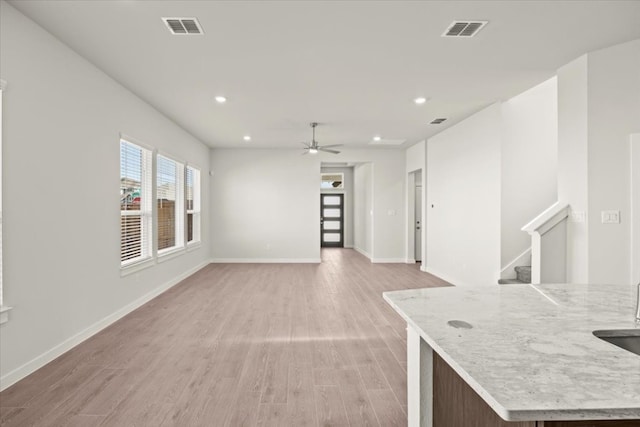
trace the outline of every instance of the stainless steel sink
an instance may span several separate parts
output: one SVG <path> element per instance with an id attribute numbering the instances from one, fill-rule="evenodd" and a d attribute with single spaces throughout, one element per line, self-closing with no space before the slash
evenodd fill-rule
<path id="1" fill-rule="evenodd" d="M 629 329 L 625 330 L 598 330 L 592 332 L 597 337 L 628 351 L 640 355 L 640 329 Z"/>

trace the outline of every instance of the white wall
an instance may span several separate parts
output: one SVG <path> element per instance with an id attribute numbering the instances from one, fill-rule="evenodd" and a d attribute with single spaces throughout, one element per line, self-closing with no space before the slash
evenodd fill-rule
<path id="1" fill-rule="evenodd" d="M 589 282 L 596 283 L 630 284 L 630 257 L 631 215 L 630 192 L 629 134 L 640 132 L 640 39 L 588 54 L 588 149 L 589 211 Z M 621 224 L 602 224 L 600 218 L 602 210 L 620 210 Z"/>
<path id="2" fill-rule="evenodd" d="M 147 295 L 155 293 L 186 273 L 197 268 L 209 259 L 207 222 L 203 222 L 203 245 L 198 249 L 126 277 L 120 277 L 119 170 L 119 132 L 127 134 L 185 160 L 196 162 L 206 172 L 208 168 L 208 148 L 68 48 L 5 2 L 0 2 L 0 77 L 9 83 L 4 95 L 3 119 L 4 277 L 5 304 L 13 307 L 9 322 L 0 326 L 0 372 L 3 388 L 37 368 L 110 321 L 131 309 Z M 203 179 L 203 217 L 208 218 L 207 180 Z"/>
<path id="3" fill-rule="evenodd" d="M 427 193 L 427 270 L 456 285 L 496 285 L 500 268 L 500 190 L 501 104 L 494 104 L 454 126 L 427 140 Z"/>
<path id="4" fill-rule="evenodd" d="M 640 39 L 587 54 L 561 68 L 558 73 L 559 113 L 558 187 L 560 199 L 570 202 L 575 217 L 569 228 L 568 281 L 574 282 L 630 284 L 631 240 L 630 154 L 629 135 L 640 131 Z M 601 224 L 601 214 L 603 210 L 620 210 L 621 224 Z M 585 222 L 575 222 L 576 214 L 585 213 Z"/>
<path id="5" fill-rule="evenodd" d="M 405 154 L 403 150 L 393 149 L 341 149 L 340 160 L 334 158 L 334 161 L 345 161 L 349 163 L 355 163 L 366 162 L 371 164 L 372 182 L 373 237 L 372 244 L 372 262 L 405 262 L 405 212 L 406 208 L 405 195 Z"/>
<path id="6" fill-rule="evenodd" d="M 632 205 L 631 210 L 632 215 L 631 222 L 632 239 L 631 258 L 631 283 L 636 284 L 640 283 L 640 132 L 630 136 L 631 152 L 631 201 Z"/>
<path id="7" fill-rule="evenodd" d="M 426 163 L 426 141 L 421 141 L 409 147 L 405 152 L 405 156 L 406 168 L 407 173 L 412 172 L 419 170 L 424 170 Z"/>
<path id="8" fill-rule="evenodd" d="M 298 150 L 275 149 L 213 149 L 211 153 L 211 166 L 214 172 L 211 182 L 211 223 L 212 257 L 218 261 L 252 261 L 271 262 L 284 260 L 294 262 L 318 262 L 320 257 L 319 215 L 320 173 L 321 162 L 371 163 L 371 208 L 373 212 L 370 254 L 373 262 L 403 262 L 404 253 L 404 152 L 399 150 L 361 149 L 342 149 L 339 155 L 320 153 L 316 155 L 301 156 Z M 363 243 L 359 240 L 358 208 L 354 206 L 354 246 Z M 354 193 L 359 193 L 358 167 L 354 173 Z"/>
<path id="9" fill-rule="evenodd" d="M 588 283 L 588 228 L 586 214 L 588 207 L 588 182 L 587 175 L 588 161 L 587 136 L 588 128 L 587 105 L 587 56 L 584 55 L 559 69 L 558 74 L 558 199 L 570 204 L 573 215 L 568 225 L 567 281 L 571 283 Z"/>
<path id="10" fill-rule="evenodd" d="M 354 244 L 354 233 L 353 229 L 354 225 L 354 167 L 321 167 L 321 173 L 342 173 L 344 178 L 342 189 L 322 189 L 321 193 L 335 193 L 344 195 L 344 207 L 344 247 L 349 248 L 353 248 Z"/>
<path id="11" fill-rule="evenodd" d="M 355 192 L 354 211 L 354 248 L 367 257 L 372 258 L 373 232 L 373 191 L 372 166 L 369 162 L 354 166 L 354 188 Z"/>
<path id="12" fill-rule="evenodd" d="M 501 267 L 505 267 L 531 246 L 531 239 L 527 232 L 520 231 L 522 227 L 550 206 L 557 201 L 557 79 L 554 77 L 503 103 L 502 108 L 501 190 Z"/>
<path id="13" fill-rule="evenodd" d="M 211 181 L 211 245 L 212 257 L 217 261 L 261 261 L 320 262 L 319 206 L 320 194 L 320 157 L 311 155 L 301 156 L 299 150 L 265 149 L 212 149 L 211 154 L 211 167 L 213 174 Z"/>

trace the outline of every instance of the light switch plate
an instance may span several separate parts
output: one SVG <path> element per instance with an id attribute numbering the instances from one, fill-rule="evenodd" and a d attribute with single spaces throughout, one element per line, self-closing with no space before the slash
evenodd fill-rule
<path id="1" fill-rule="evenodd" d="M 575 223 L 584 223 L 586 220 L 586 212 L 582 211 L 575 211 L 571 212 L 571 221 Z"/>
<path id="2" fill-rule="evenodd" d="M 601 215 L 602 223 L 605 224 L 619 224 L 620 222 L 620 211 L 614 210 L 608 210 L 606 211 L 601 211 Z"/>

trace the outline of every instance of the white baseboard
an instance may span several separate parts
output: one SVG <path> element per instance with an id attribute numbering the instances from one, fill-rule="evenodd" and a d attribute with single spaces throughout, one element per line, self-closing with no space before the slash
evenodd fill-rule
<path id="1" fill-rule="evenodd" d="M 136 309 L 163 293 L 183 280 L 209 264 L 208 260 L 166 282 L 162 285 L 95 323 L 87 328 L 19 367 L 8 373 L 0 378 L 0 392 L 37 370 L 115 322 Z"/>
<path id="2" fill-rule="evenodd" d="M 354 246 L 352 245 L 344 245 L 343 247 L 346 249 L 354 249 Z"/>
<path id="3" fill-rule="evenodd" d="M 321 258 L 213 258 L 210 263 L 321 263 Z"/>
<path id="4" fill-rule="evenodd" d="M 405 258 L 372 258 L 371 261 L 373 263 L 405 263 Z"/>
<path id="5" fill-rule="evenodd" d="M 407 258 L 406 260 L 405 258 L 405 263 L 408 264 L 415 264 L 416 262 L 416 260 L 411 258 Z"/>
<path id="6" fill-rule="evenodd" d="M 469 287 L 470 285 L 459 280 L 451 276 L 424 266 L 422 266 L 420 270 L 433 275 L 441 279 L 446 281 L 455 286 Z"/>
<path id="7" fill-rule="evenodd" d="M 527 249 L 503 268 L 501 269 L 500 274 L 500 279 L 512 279 L 516 277 L 516 273 L 514 269 L 517 266 L 522 266 L 531 265 L 531 248 Z"/>
<path id="8" fill-rule="evenodd" d="M 370 254 L 364 250 L 356 246 L 355 245 L 353 249 L 357 251 L 359 253 L 371 260 L 371 258 L 372 258 Z"/>

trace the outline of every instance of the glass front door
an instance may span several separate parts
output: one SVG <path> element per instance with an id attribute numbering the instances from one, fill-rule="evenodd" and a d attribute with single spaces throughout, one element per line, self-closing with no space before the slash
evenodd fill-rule
<path id="1" fill-rule="evenodd" d="M 321 242 L 321 247 L 344 247 L 344 208 L 343 206 L 344 194 L 321 194 L 321 201 L 320 205 L 321 215 L 320 220 Z"/>

